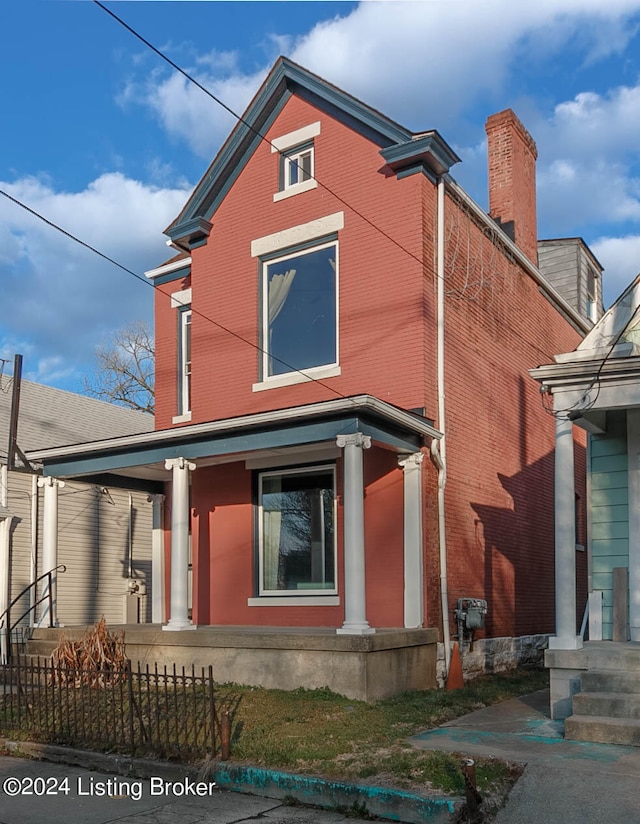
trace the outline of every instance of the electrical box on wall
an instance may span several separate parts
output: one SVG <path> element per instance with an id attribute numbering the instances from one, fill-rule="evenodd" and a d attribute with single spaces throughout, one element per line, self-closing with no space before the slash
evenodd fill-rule
<path id="1" fill-rule="evenodd" d="M 460 598 L 457 602 L 457 607 L 455 611 L 455 615 L 457 626 L 457 637 L 460 642 L 473 639 L 473 631 L 484 628 L 485 619 L 488 609 L 487 600 L 478 598 Z"/>

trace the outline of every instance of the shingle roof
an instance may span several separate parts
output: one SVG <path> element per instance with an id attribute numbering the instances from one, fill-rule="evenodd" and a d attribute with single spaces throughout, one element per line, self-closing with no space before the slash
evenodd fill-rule
<path id="1" fill-rule="evenodd" d="M 42 449 L 89 442 L 125 435 L 130 435 L 153 431 L 155 422 L 152 416 L 121 407 L 102 401 L 22 379 L 21 385 L 17 442 L 23 452 L 36 449 Z M 7 457 L 12 391 L 12 382 L 5 377 L 0 384 L 0 463 L 5 463 Z"/>

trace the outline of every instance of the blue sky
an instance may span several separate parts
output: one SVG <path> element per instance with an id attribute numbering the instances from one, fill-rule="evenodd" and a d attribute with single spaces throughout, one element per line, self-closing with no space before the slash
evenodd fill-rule
<path id="1" fill-rule="evenodd" d="M 605 267 L 605 299 L 608 304 L 640 270 L 640 0 L 545 0 L 525 5 L 508 0 L 427 0 L 380 2 L 120 2 L 107 5 L 237 111 L 242 111 L 279 54 L 285 54 L 415 131 L 436 128 L 463 159 L 452 173 L 482 207 L 487 208 L 484 120 L 492 113 L 512 106 L 538 144 L 538 228 L 540 237 L 583 236 Z M 162 231 L 178 212 L 233 125 L 233 118 L 181 77 L 89 0 L 6 0 L 0 34 L 0 187 L 137 273 L 155 267 L 168 256 Z M 152 316 L 152 290 L 68 240 L 0 196 L 0 276 L 4 308 L 0 320 L 0 358 L 23 353 L 27 378 L 80 391 L 83 376 L 92 374 L 95 347 L 125 322 Z"/>

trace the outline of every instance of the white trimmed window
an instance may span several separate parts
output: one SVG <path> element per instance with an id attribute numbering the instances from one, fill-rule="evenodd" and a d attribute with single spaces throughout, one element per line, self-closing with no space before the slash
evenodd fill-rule
<path id="1" fill-rule="evenodd" d="M 192 312 L 190 306 L 179 309 L 178 322 L 179 327 L 178 366 L 178 416 L 188 416 L 191 411 L 191 328 Z"/>
<path id="2" fill-rule="evenodd" d="M 282 155 L 283 166 L 282 167 L 282 189 L 286 190 L 304 183 L 312 179 L 314 170 L 314 148 L 312 144 L 303 147 L 299 147 Z"/>
<path id="3" fill-rule="evenodd" d="M 318 368 L 335 367 L 338 363 L 338 240 L 333 240 L 304 249 L 274 256 L 262 261 L 262 381 Z"/>
<path id="4" fill-rule="evenodd" d="M 276 138 L 271 142 L 272 152 L 278 152 L 280 156 L 279 177 L 279 191 L 272 196 L 275 202 L 317 187 L 315 176 L 315 155 L 314 138 L 320 134 L 320 122 L 316 122 Z"/>
<path id="5" fill-rule="evenodd" d="M 259 565 L 259 595 L 303 596 L 336 594 L 335 468 L 332 464 L 309 468 L 262 472 L 258 477 L 259 534 L 258 539 Z"/>

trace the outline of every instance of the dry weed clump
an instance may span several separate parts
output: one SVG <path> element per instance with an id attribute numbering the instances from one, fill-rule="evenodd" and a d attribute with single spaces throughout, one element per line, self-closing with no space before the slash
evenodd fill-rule
<path id="1" fill-rule="evenodd" d="M 52 679 L 60 683 L 73 685 L 77 687 L 84 685 L 95 687 L 113 686 L 126 679 L 128 668 L 128 661 L 125 651 L 124 632 L 109 632 L 103 615 L 98 624 L 87 628 L 81 639 L 75 641 L 64 637 L 52 654 Z"/>

